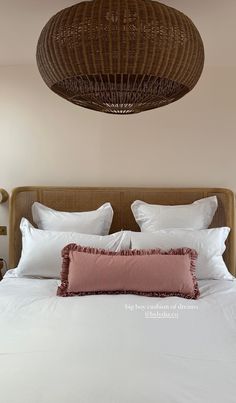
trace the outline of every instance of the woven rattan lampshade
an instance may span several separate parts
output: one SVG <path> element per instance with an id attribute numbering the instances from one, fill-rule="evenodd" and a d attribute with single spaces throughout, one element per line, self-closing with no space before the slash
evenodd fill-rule
<path id="1" fill-rule="evenodd" d="M 99 111 L 118 114 L 124 114 L 135 113 L 167 105 L 181 98 L 195 86 L 202 72 L 204 61 L 204 49 L 200 34 L 190 19 L 182 13 L 172 8 L 155 1 L 147 0 L 93 0 L 76 4 L 59 12 L 51 18 L 42 31 L 37 45 L 37 62 L 39 70 L 43 79 L 50 89 L 62 97 L 73 103 L 83 107 Z"/>

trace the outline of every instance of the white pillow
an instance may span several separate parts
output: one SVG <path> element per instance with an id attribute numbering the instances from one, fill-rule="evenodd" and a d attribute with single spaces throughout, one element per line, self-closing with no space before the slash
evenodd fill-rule
<path id="1" fill-rule="evenodd" d="M 211 223 L 217 208 L 218 204 L 216 195 L 211 197 L 204 198 L 187 205 L 177 205 L 173 206 L 159 205 L 154 205 L 138 200 L 134 201 L 131 207 L 134 217 L 142 232 L 154 232 L 162 229 L 173 228 L 180 228 L 203 229 L 208 228 Z"/>
<path id="2" fill-rule="evenodd" d="M 233 279 L 234 277 L 229 273 L 222 257 L 222 255 L 225 250 L 225 242 L 230 231 L 230 228 L 226 227 L 222 227 L 220 228 L 202 230 L 180 229 L 171 229 L 163 230 L 153 233 L 147 233 L 131 232 L 131 245 L 132 249 L 151 249 L 158 248 L 166 250 L 185 247 L 195 249 L 198 253 L 198 257 L 196 263 L 196 275 L 198 279 Z"/>
<path id="3" fill-rule="evenodd" d="M 113 211 L 112 207 L 110 203 L 106 203 L 96 210 L 92 211 L 84 212 L 63 212 L 52 209 L 43 205 L 42 203 L 34 202 L 32 206 L 32 210 L 33 220 L 39 229 L 55 231 L 69 231 L 89 234 L 100 235 L 107 235 L 109 232 L 113 217 Z"/>
<path id="4" fill-rule="evenodd" d="M 92 235 L 69 232 L 46 231 L 37 229 L 32 226 L 27 219 L 22 218 L 20 226 L 22 234 L 22 254 L 18 266 L 15 270 L 15 275 L 19 277 L 30 276 L 52 278 L 59 278 L 61 269 L 61 251 L 67 244 L 74 243 L 86 246 L 105 249 L 115 251 L 125 250 L 130 248 L 130 231 L 123 231 L 105 236 Z"/>

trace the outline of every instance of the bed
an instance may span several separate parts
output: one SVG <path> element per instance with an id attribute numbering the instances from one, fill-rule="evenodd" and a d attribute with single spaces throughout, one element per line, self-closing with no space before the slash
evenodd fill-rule
<path id="1" fill-rule="evenodd" d="M 236 337 L 236 280 L 200 280 L 199 285 L 201 294 L 199 300 L 188 300 L 176 297 L 154 298 L 132 295 L 98 295 L 82 297 L 62 298 L 55 296 L 59 281 L 55 279 L 38 279 L 6 277 L 0 282 L 0 383 L 1 402 L 6 403 L 142 403 L 146 402 L 175 403 L 235 403 Z M 148 188 L 72 188 L 27 187 L 16 189 L 11 196 L 10 207 L 10 267 L 16 267 L 21 253 L 21 238 L 18 227 L 22 216 L 31 219 L 31 205 L 36 200 L 58 210 L 71 211 L 82 211 L 91 210 L 109 200 L 115 211 L 112 232 L 122 229 L 138 230 L 130 210 L 131 203 L 137 198 L 151 203 L 170 204 L 186 204 L 206 196 L 217 195 L 219 205 L 212 227 L 228 225 L 231 229 L 224 258 L 231 273 L 235 275 L 234 196 L 231 191 L 223 189 L 170 189 Z"/>

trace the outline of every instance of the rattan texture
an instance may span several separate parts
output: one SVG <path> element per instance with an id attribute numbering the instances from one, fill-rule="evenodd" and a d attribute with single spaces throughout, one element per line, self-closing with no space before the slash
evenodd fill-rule
<path id="1" fill-rule="evenodd" d="M 117 114 L 127 114 L 136 113 L 170 104 L 179 99 L 192 90 L 200 78 L 204 63 L 204 47 L 200 34 L 190 19 L 179 11 L 155 1 L 147 0 L 93 0 L 76 4 L 59 12 L 51 18 L 42 31 L 37 46 L 37 63 L 41 76 L 50 89 L 62 97 L 77 105 L 98 111 Z"/>

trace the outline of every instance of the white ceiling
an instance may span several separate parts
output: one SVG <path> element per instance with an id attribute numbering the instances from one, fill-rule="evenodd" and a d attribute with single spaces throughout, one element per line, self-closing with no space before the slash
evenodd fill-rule
<path id="1" fill-rule="evenodd" d="M 0 0 L 0 64 L 31 64 L 35 62 L 35 51 L 38 37 L 42 28 L 51 16 L 61 9 L 69 6 L 78 2 L 71 0 Z M 236 0 L 162 0 L 162 2 L 178 9 L 188 15 L 199 29 L 204 42 L 206 54 L 206 64 L 211 65 L 226 65 L 231 66 L 236 64 Z"/>

